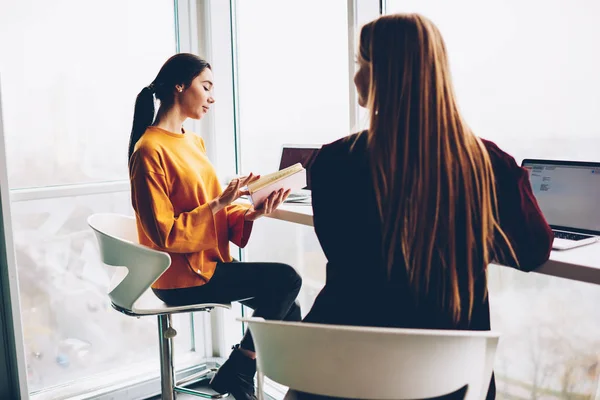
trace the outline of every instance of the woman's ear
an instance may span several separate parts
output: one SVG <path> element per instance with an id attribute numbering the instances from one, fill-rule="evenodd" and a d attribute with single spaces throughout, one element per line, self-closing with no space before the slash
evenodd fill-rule
<path id="1" fill-rule="evenodd" d="M 178 92 L 180 93 L 182 92 L 184 88 L 183 85 L 176 85 L 175 87 Z"/>

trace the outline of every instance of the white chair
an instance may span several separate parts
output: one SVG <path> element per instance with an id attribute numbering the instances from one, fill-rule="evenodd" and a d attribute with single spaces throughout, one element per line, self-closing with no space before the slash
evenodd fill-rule
<path id="1" fill-rule="evenodd" d="M 171 400 L 175 398 L 175 391 L 208 398 L 222 398 L 228 395 L 212 394 L 182 387 L 207 376 L 217 368 L 206 368 L 176 383 L 174 379 L 172 341 L 177 332 L 172 327 L 171 313 L 210 311 L 216 307 L 231 308 L 231 304 L 210 303 L 173 307 L 167 305 L 155 296 L 150 287 L 171 264 L 170 254 L 139 245 L 135 218 L 116 214 L 94 214 L 88 218 L 88 223 L 95 233 L 98 240 L 101 258 L 104 263 L 113 266 L 126 268 L 127 274 L 109 294 L 113 308 L 129 316 L 137 317 L 154 315 L 158 316 L 158 321 L 161 373 L 162 400 Z"/>
<path id="2" fill-rule="evenodd" d="M 264 376 L 297 391 L 326 396 L 360 399 L 425 399 L 451 394 L 468 384 L 465 399 L 485 399 L 488 390 L 499 335 L 489 331 L 453 331 L 359 327 L 273 321 L 266 321 L 260 318 L 241 318 L 242 322 L 247 322 L 254 340 L 257 357 L 258 381 L 258 398 L 263 399 Z"/>

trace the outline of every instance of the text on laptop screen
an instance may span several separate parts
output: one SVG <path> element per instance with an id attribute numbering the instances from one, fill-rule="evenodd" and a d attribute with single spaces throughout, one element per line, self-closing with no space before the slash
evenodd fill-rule
<path id="1" fill-rule="evenodd" d="M 310 182 L 310 167 L 316 156 L 319 148 L 313 147 L 312 148 L 306 147 L 284 147 L 282 153 L 279 169 L 281 170 L 297 163 L 301 163 L 306 170 L 307 180 L 307 185 L 304 189 L 311 189 Z"/>
<path id="2" fill-rule="evenodd" d="M 539 163 L 530 163 L 524 162 L 523 167 L 527 169 L 534 194 L 547 221 L 551 225 L 593 231 L 600 231 L 600 166 L 559 165 Z"/>

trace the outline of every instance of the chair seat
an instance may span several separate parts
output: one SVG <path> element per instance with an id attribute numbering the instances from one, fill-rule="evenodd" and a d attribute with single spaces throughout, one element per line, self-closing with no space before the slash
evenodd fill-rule
<path id="1" fill-rule="evenodd" d="M 148 289 L 136 302 L 131 310 L 123 308 L 113 303 L 112 302 L 112 307 L 118 311 L 130 316 L 141 316 L 169 314 L 184 312 L 188 312 L 203 311 L 219 307 L 220 308 L 231 309 L 231 303 L 203 303 L 180 306 L 169 306 L 158 298 L 151 289 Z"/>

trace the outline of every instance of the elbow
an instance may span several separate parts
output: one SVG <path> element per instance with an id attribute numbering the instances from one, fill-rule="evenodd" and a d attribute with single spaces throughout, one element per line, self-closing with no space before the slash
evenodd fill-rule
<path id="1" fill-rule="evenodd" d="M 176 244 L 173 240 L 170 240 L 169 235 L 161 231 L 159 231 L 149 237 L 149 238 L 154 246 L 158 249 L 162 251 L 173 253 L 181 252 Z"/>
<path id="2" fill-rule="evenodd" d="M 542 232 L 536 237 L 532 241 L 530 245 L 519 258 L 519 269 L 529 272 L 535 270 L 547 261 L 550 257 L 554 237 L 552 232 L 549 228 L 547 232 Z"/>
<path id="3" fill-rule="evenodd" d="M 150 239 L 153 245 L 157 247 L 159 249 L 163 251 L 171 252 L 172 250 L 169 245 L 167 238 L 159 233 L 160 234 L 154 235 L 150 238 Z"/>

